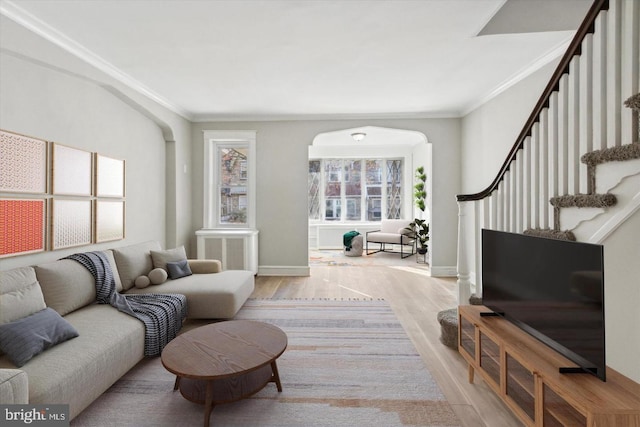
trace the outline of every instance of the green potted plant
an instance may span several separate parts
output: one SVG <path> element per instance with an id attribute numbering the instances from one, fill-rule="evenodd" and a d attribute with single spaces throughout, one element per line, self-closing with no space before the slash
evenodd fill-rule
<path id="1" fill-rule="evenodd" d="M 416 239 L 418 253 L 422 254 L 426 253 L 428 249 L 429 233 L 429 225 L 425 219 L 415 218 L 413 222 L 409 224 L 408 228 Z M 415 177 L 416 183 L 414 186 L 414 198 L 415 206 L 422 212 L 424 212 L 426 207 L 425 201 L 427 196 L 426 187 L 426 181 L 427 177 L 422 166 L 421 166 L 416 169 Z"/>

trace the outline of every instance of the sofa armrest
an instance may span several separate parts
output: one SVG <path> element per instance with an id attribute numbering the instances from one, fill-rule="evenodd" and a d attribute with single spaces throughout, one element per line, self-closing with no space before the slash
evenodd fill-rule
<path id="1" fill-rule="evenodd" d="M 29 395 L 28 388 L 28 377 L 25 371 L 17 369 L 0 369 L 0 404 L 29 404 L 28 399 Z"/>
<path id="2" fill-rule="evenodd" d="M 196 259 L 192 259 L 187 261 L 193 274 L 202 274 L 217 273 L 222 271 L 222 265 L 221 261 L 217 260 L 208 260 Z"/>

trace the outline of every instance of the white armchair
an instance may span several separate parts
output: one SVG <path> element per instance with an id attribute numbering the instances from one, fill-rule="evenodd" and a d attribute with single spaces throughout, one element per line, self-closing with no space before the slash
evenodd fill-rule
<path id="1" fill-rule="evenodd" d="M 413 236 L 412 231 L 408 228 L 413 220 L 390 219 L 392 220 L 382 220 L 380 226 L 380 230 L 372 231 L 366 233 L 366 255 L 374 254 L 378 252 L 382 252 L 399 253 L 402 259 L 415 254 L 415 239 Z M 380 245 L 377 250 L 369 251 L 369 243 Z M 394 246 L 399 246 L 400 251 L 395 250 Z M 391 249 L 387 249 L 387 245 L 391 245 Z"/>

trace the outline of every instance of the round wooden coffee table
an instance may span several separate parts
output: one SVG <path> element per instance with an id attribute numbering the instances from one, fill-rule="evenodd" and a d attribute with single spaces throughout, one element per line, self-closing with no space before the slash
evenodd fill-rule
<path id="1" fill-rule="evenodd" d="M 176 375 L 174 390 L 179 389 L 183 397 L 193 402 L 204 404 L 204 426 L 208 427 L 211 412 L 216 404 L 232 402 L 249 396 L 259 391 L 269 382 L 275 382 L 278 392 L 283 391 L 275 361 L 287 348 L 287 336 L 282 330 L 275 326 L 262 322 L 243 320 L 216 322 L 179 335 L 164 348 L 161 357 L 162 364 L 167 370 Z"/>

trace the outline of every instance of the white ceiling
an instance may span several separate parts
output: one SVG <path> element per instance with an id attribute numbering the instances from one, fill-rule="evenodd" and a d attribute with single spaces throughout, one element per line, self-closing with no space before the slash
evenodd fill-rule
<path id="1" fill-rule="evenodd" d="M 418 117 L 463 115 L 521 78 L 562 54 L 590 4 L 591 0 L 353 0 L 265 0 L 241 1 L 219 0 L 0 0 L 0 13 L 70 51 L 173 110 L 194 121 L 332 117 Z"/>

